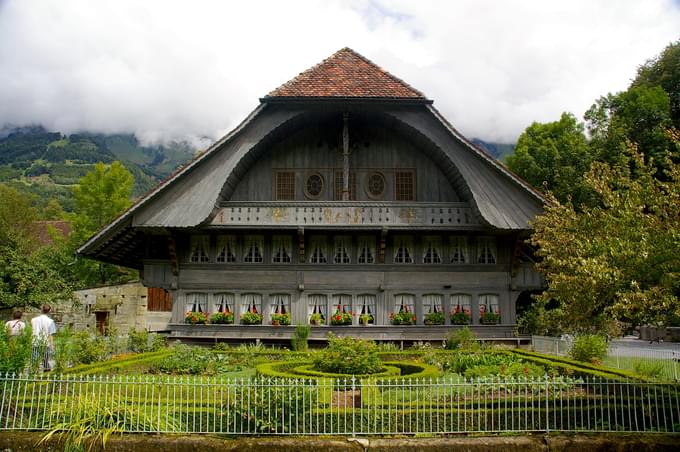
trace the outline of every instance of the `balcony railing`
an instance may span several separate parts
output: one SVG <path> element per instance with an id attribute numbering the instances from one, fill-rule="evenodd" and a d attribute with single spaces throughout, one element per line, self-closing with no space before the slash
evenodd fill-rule
<path id="1" fill-rule="evenodd" d="M 470 229 L 480 225 L 468 203 L 384 203 L 350 202 L 231 202 L 223 203 L 211 223 L 212 226 L 235 226 L 302 227 L 308 226 L 361 228 L 362 227 L 374 227 Z"/>

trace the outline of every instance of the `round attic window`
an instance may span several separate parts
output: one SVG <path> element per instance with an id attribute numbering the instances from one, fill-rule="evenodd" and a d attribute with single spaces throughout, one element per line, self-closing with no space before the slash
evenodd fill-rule
<path id="1" fill-rule="evenodd" d="M 324 188 L 324 181 L 322 175 L 318 173 L 313 173 L 308 176 L 305 185 L 305 193 L 308 198 L 312 198 L 314 199 L 318 198 L 322 195 Z"/>
<path id="2" fill-rule="evenodd" d="M 367 187 L 366 185 L 367 194 L 372 198 L 381 198 L 384 196 L 386 185 L 386 183 L 384 175 L 378 172 L 375 172 L 368 175 L 367 180 Z"/>

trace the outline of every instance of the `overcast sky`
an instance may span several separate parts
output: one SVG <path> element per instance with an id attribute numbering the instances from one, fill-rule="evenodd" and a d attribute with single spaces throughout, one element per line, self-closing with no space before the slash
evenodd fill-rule
<path id="1" fill-rule="evenodd" d="M 39 0 L 0 0 L 0 126 L 38 124 L 57 131 L 131 132 L 147 142 L 180 139 L 212 141 L 226 133 L 258 105 L 258 98 L 347 45 L 434 99 L 435 105 L 465 136 L 512 143 L 530 122 L 556 120 L 562 111 L 571 111 L 580 118 L 598 96 L 625 89 L 641 64 L 680 37 L 680 4 L 679 0 L 535 1 L 448 0 L 301 1 Z"/>

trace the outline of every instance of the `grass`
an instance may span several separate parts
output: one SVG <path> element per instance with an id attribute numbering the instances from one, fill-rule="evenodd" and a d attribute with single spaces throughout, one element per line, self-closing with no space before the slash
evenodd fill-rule
<path id="1" fill-rule="evenodd" d="M 636 357 L 625 357 L 607 356 L 603 361 L 603 366 L 611 368 L 620 369 L 632 371 L 639 374 L 657 379 L 668 380 L 673 380 L 680 377 L 680 363 L 674 361 L 669 359 L 644 358 Z"/>

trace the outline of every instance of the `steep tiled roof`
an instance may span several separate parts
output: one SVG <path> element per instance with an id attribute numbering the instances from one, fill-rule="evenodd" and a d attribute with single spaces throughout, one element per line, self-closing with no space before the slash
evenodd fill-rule
<path id="1" fill-rule="evenodd" d="M 359 98 L 392 99 L 427 100 L 422 93 L 378 66 L 371 61 L 349 48 L 343 48 L 317 65 L 303 72 L 296 77 L 269 93 L 263 100 L 274 98 Z"/>

